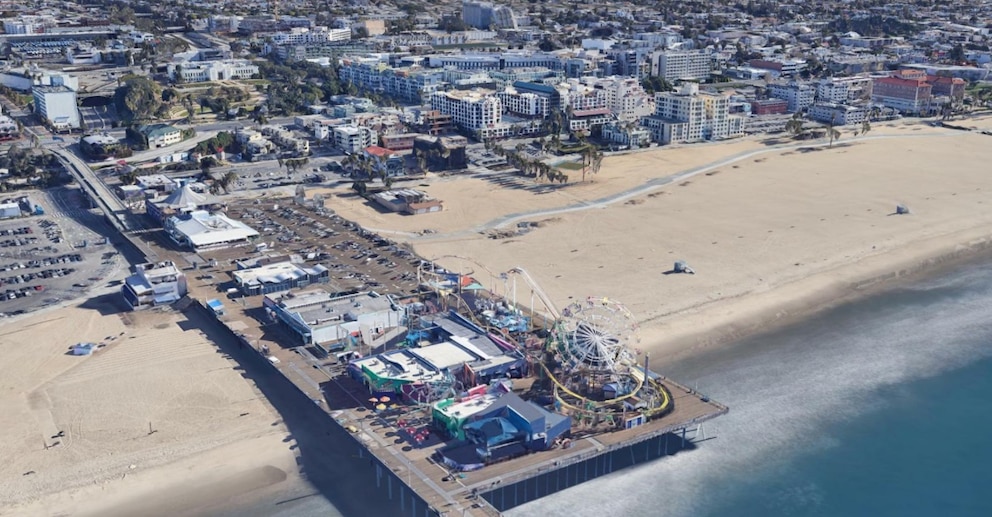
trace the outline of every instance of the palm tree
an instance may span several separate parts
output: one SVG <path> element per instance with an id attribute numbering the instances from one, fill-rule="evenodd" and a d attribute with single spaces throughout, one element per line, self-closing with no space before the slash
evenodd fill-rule
<path id="1" fill-rule="evenodd" d="M 866 117 L 863 121 L 861 127 L 861 134 L 864 135 L 868 133 L 871 129 L 871 125 L 868 117 Z"/>
<path id="2" fill-rule="evenodd" d="M 592 158 L 592 167 L 591 172 L 594 174 L 598 174 L 601 168 L 602 162 L 604 156 L 603 152 L 596 148 L 594 154 Z"/>
<path id="3" fill-rule="evenodd" d="M 786 122 L 785 127 L 786 131 L 794 136 L 798 136 L 804 133 L 802 116 L 800 112 L 796 112 L 790 120 Z"/>
<path id="4" fill-rule="evenodd" d="M 225 192 L 229 192 L 229 189 L 231 185 L 236 183 L 239 179 L 239 175 L 233 171 L 229 171 L 221 178 L 222 186 Z"/>
<path id="5" fill-rule="evenodd" d="M 598 147 L 593 144 L 586 143 L 582 153 L 582 181 L 585 182 L 586 177 L 586 173 L 591 171 L 594 174 L 598 173 L 600 169 L 603 155 L 599 150 Z M 582 141 L 585 142 L 584 138 Z"/>
<path id="6" fill-rule="evenodd" d="M 827 129 L 827 134 L 829 138 L 829 143 L 828 147 L 831 148 L 834 140 L 840 137 L 840 131 L 835 128 L 836 114 L 831 119 L 831 121 Z"/>

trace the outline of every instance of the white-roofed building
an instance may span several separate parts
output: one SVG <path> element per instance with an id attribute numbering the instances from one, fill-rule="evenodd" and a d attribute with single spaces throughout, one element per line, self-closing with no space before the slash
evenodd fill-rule
<path id="1" fill-rule="evenodd" d="M 318 264 L 311 267 L 306 267 L 288 261 L 235 270 L 232 274 L 239 290 L 246 296 L 251 296 L 286 291 L 296 288 L 302 288 L 315 283 L 327 283 L 329 279 L 329 271 L 325 266 Z"/>
<path id="2" fill-rule="evenodd" d="M 250 241 L 259 236 L 258 232 L 241 222 L 230 218 L 219 212 L 212 213 L 204 210 L 199 210 L 165 219 L 165 228 L 170 237 L 179 245 L 191 247 L 197 250 L 208 248 L 222 247 Z"/>
<path id="3" fill-rule="evenodd" d="M 167 197 L 146 198 L 145 205 L 147 214 L 158 221 L 163 222 L 173 216 L 180 215 L 200 210 L 204 210 L 217 203 L 216 199 L 211 195 L 194 191 L 191 184 L 187 184 L 173 191 Z"/>
<path id="4" fill-rule="evenodd" d="M 156 263 L 147 263 L 134 266 L 134 273 L 126 279 L 121 289 L 122 296 L 129 307 L 133 310 L 172 303 L 180 299 L 187 294 L 187 283 L 184 273 L 171 261 L 163 261 Z"/>
<path id="5" fill-rule="evenodd" d="M 273 319 L 286 325 L 288 329 L 298 335 L 304 345 L 318 345 L 328 351 L 346 348 L 350 344 L 356 341 L 362 333 L 376 334 L 403 323 L 404 312 L 387 297 L 372 292 L 342 295 L 315 288 L 300 292 L 286 292 L 266 294 L 262 303 Z"/>
<path id="6" fill-rule="evenodd" d="M 461 366 L 466 363 L 478 360 L 478 357 L 470 353 L 465 349 L 451 342 L 443 342 L 431 346 L 409 349 L 408 352 L 438 370 L 452 369 Z"/>
<path id="7" fill-rule="evenodd" d="M 406 348 L 352 361 L 348 371 L 351 376 L 367 385 L 372 393 L 382 394 L 395 393 L 410 401 L 427 401 L 431 394 L 423 392 L 429 384 L 442 385 L 457 378 L 466 386 L 484 385 L 495 379 L 520 376 L 526 373 L 527 365 L 525 356 L 511 344 L 491 334 L 455 312 L 422 320 L 420 329 L 411 330 L 406 339 Z"/>
<path id="8" fill-rule="evenodd" d="M 9 202 L 5 203 L 0 203 L 0 219 L 16 217 L 20 217 L 21 213 L 20 205 L 16 202 Z"/>

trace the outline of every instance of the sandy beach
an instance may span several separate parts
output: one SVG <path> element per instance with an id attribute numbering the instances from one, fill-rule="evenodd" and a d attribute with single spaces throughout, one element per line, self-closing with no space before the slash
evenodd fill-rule
<path id="1" fill-rule="evenodd" d="M 390 236 L 410 242 L 423 257 L 467 256 L 496 273 L 519 265 L 527 269 L 560 307 L 574 297 L 605 296 L 621 300 L 641 322 L 641 348 L 663 361 L 807 314 L 864 291 L 879 280 L 914 271 L 969 250 L 984 249 L 990 236 L 992 179 L 987 175 L 990 136 L 932 127 L 922 121 L 910 120 L 888 125 L 877 124 L 867 136 L 853 137 L 849 130 L 829 149 L 824 140 L 770 146 L 755 138 L 728 143 L 668 148 L 605 158 L 601 172 L 589 182 L 560 189 L 530 185 L 533 181 L 519 177 L 520 188 L 498 187 L 491 178 L 466 177 L 427 179 L 420 188 L 445 201 L 444 213 L 415 216 L 384 214 L 344 193 L 327 205 L 369 228 L 401 230 Z M 491 239 L 483 233 L 489 221 L 513 224 L 521 220 L 541 222 L 532 232 L 511 238 Z M 477 271 L 483 283 L 504 291 L 473 263 L 451 258 L 438 261 L 452 269 Z M 697 271 L 696 275 L 666 275 L 676 260 L 685 260 Z M 954 122 L 964 126 L 985 127 L 989 118 Z M 897 203 L 910 207 L 911 215 L 893 216 Z M 529 290 L 518 283 L 519 301 L 528 302 Z M 425 227 L 437 233 L 413 235 Z"/>
<path id="2" fill-rule="evenodd" d="M 153 509 L 177 516 L 218 504 L 245 493 L 273 486 L 295 475 L 298 469 L 279 416 L 256 388 L 240 375 L 237 364 L 222 354 L 183 314 L 153 312 L 118 314 L 110 303 L 91 300 L 80 306 L 48 311 L 15 321 L 5 321 L 0 347 L 4 360 L 0 366 L 0 456 L 6 459 L 0 466 L 0 515 L 146 515 Z M 84 340 L 108 345 L 90 357 L 67 356 L 68 347 Z"/>

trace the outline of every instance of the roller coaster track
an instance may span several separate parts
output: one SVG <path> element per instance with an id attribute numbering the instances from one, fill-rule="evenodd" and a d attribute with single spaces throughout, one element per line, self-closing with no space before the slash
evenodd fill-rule
<path id="1" fill-rule="evenodd" d="M 641 390 L 646 381 L 662 396 L 662 403 L 657 407 L 646 412 L 648 416 L 664 411 L 669 408 L 672 402 L 667 389 L 655 381 L 648 378 L 645 373 L 641 372 L 636 368 L 630 368 L 629 373 L 637 383 L 630 393 L 617 398 L 594 402 L 599 405 L 606 405 L 620 403 L 637 395 Z M 548 377 L 556 387 L 556 398 L 563 405 L 573 410 L 585 413 L 590 412 L 587 408 L 575 406 L 558 396 L 558 392 L 562 392 L 575 400 L 584 401 L 589 401 L 590 399 L 577 394 L 562 384 L 543 361 L 539 363 Z"/>
<path id="2" fill-rule="evenodd" d="M 560 317 L 560 312 L 547 294 L 523 267 L 515 267 L 506 272 L 518 275 L 524 279 L 531 289 L 532 291 L 545 306 L 551 316 L 554 320 L 558 320 Z"/>
<path id="3" fill-rule="evenodd" d="M 522 267 L 515 267 L 504 273 L 495 273 L 487 267 L 473 259 L 464 256 L 456 255 L 445 255 L 437 257 L 428 262 L 432 264 L 443 259 L 458 259 L 469 263 L 479 268 L 487 273 L 493 278 L 506 278 L 507 275 L 513 274 L 521 277 L 539 300 L 545 307 L 552 319 L 556 320 L 560 318 L 560 313 L 555 304 L 546 293 L 527 271 Z M 420 274 L 428 274 L 437 275 L 431 271 L 424 270 L 422 266 Z M 475 271 L 467 273 L 463 272 L 458 272 L 459 275 L 471 275 Z M 536 308 L 531 307 L 532 311 Z"/>

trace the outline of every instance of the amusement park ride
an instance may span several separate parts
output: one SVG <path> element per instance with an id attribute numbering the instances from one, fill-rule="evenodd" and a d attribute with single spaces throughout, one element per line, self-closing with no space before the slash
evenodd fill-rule
<path id="1" fill-rule="evenodd" d="M 435 292 L 442 307 L 456 309 L 488 331 L 519 343 L 526 352 L 535 379 L 529 396 L 552 405 L 557 412 L 571 416 L 575 425 L 573 432 L 596 432 L 639 425 L 646 421 L 669 413 L 675 408 L 672 396 L 657 374 L 650 372 L 646 353 L 640 365 L 638 361 L 638 325 L 633 315 L 619 302 L 604 297 L 589 297 L 559 310 L 546 293 L 524 268 L 516 267 L 502 273 L 495 273 L 474 260 L 459 256 L 445 256 L 421 264 L 418 276 L 421 283 Z M 467 268 L 458 273 L 437 266 L 438 259 L 452 264 L 454 260 L 473 265 L 489 275 L 493 288 L 486 292 L 474 277 L 475 269 Z M 518 306 L 517 277 L 530 289 L 531 302 L 529 310 Z M 534 301 L 539 301 L 545 310 L 540 311 Z M 501 281 L 503 287 L 502 294 L 496 289 Z M 439 386 L 431 391 L 447 391 Z"/>

